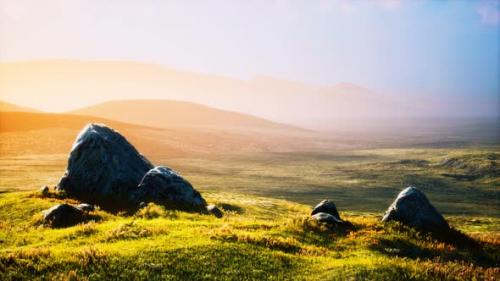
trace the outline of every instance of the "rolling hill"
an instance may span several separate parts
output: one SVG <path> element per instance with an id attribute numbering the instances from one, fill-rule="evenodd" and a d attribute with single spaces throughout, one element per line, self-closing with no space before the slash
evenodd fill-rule
<path id="1" fill-rule="evenodd" d="M 241 130 L 272 130 L 298 132 L 304 131 L 296 127 L 269 121 L 264 119 L 245 114 L 217 109 L 194 103 L 169 100 L 128 100 L 126 101 L 111 101 L 80 109 L 68 112 L 72 114 L 95 116 L 130 123 L 157 127 L 162 128 L 201 128 Z"/>
<path id="2" fill-rule="evenodd" d="M 39 112 L 41 111 L 32 108 L 21 106 L 15 104 L 2 101 L 0 101 L 0 112 Z"/>
<path id="3" fill-rule="evenodd" d="M 430 107 L 421 104 L 383 95 L 351 83 L 321 86 L 260 76 L 245 80 L 173 69 L 153 64 L 119 61 L 44 60 L 6 63 L 0 63 L 0 89 L 3 99 L 16 103 L 31 104 L 33 96 L 37 96 L 36 105 L 41 109 L 51 111 L 67 111 L 111 100 L 150 99 L 180 100 L 198 103 L 222 109 L 240 112 L 279 122 L 312 128 L 333 127 L 337 118 L 363 118 L 367 120 L 377 117 L 390 117 L 415 114 Z"/>
<path id="4" fill-rule="evenodd" d="M 324 146 L 333 147 L 331 141 L 305 131 L 298 130 L 298 134 L 279 133 L 280 131 L 257 132 L 250 130 L 239 130 L 201 129 L 185 127 L 162 128 L 133 124 L 92 116 L 69 114 L 39 113 L 27 112 L 0 112 L 0 156 L 15 156 L 32 154 L 64 154 L 68 153 L 77 134 L 85 125 L 92 122 L 105 124 L 121 132 L 142 152 L 153 159 L 158 158 L 186 156 L 271 151 L 275 152 L 297 150 L 320 149 Z"/>

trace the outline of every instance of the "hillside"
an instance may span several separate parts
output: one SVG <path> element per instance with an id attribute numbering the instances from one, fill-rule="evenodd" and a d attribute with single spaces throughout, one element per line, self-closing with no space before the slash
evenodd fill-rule
<path id="1" fill-rule="evenodd" d="M 0 112 L 38 112 L 40 111 L 32 108 L 21 106 L 15 104 L 2 101 L 0 101 Z"/>
<path id="2" fill-rule="evenodd" d="M 297 135 L 284 134 L 279 131 L 261 130 L 257 132 L 253 130 L 226 130 L 205 128 L 204 130 L 188 127 L 159 128 L 126 123 L 99 117 L 69 114 L 31 113 L 24 112 L 0 112 L 0 154 L 4 156 L 8 155 L 12 156 L 34 154 L 55 154 L 68 152 L 78 132 L 87 124 L 92 122 L 105 124 L 123 133 L 145 154 L 154 157 L 171 157 L 183 155 L 200 155 L 272 151 L 287 151 L 303 149 L 320 149 L 325 146 L 332 148 L 336 146 L 330 140 L 307 134 L 303 135 L 301 129 Z M 276 128 L 283 128 L 278 124 Z"/>
<path id="3" fill-rule="evenodd" d="M 154 139 L 154 133 L 156 130 L 160 134 L 168 134 L 168 130 L 161 130 L 119 122 L 97 117 L 62 114 L 39 113 L 17 112 L 0 112 L 0 153 L 3 157 L 8 156 L 35 154 L 54 154 L 67 153 L 69 152 L 77 134 L 86 124 L 93 122 L 106 124 L 128 135 L 131 141 L 146 152 L 151 154 L 155 151 L 162 155 L 169 154 L 173 156 L 183 154 L 182 149 L 178 148 L 174 148 L 167 143 Z"/>
<path id="4" fill-rule="evenodd" d="M 113 280 L 121 279 L 148 280 L 493 280 L 499 277 L 498 232 L 499 220 L 495 218 L 447 217 L 451 224 L 473 237 L 474 241 L 457 232 L 457 241 L 443 240 L 395 223 L 381 224 L 379 214 L 341 212 L 341 216 L 354 224 L 354 229 L 330 228 L 310 219 L 310 207 L 282 200 L 237 194 L 204 192 L 204 198 L 224 209 L 224 218 L 218 219 L 212 216 L 168 210 L 152 204 L 132 215 L 112 214 L 99 210 L 92 212 L 93 220 L 69 228 L 53 229 L 41 225 L 41 212 L 57 203 L 77 201 L 52 196 L 44 197 L 35 192 L 0 193 L 0 244 L 0 277 L 4 280 Z"/>
<path id="5" fill-rule="evenodd" d="M 240 113 L 217 109 L 194 103 L 169 100 L 129 100 L 125 101 L 111 101 L 80 109 L 72 111 L 69 113 L 101 117 L 124 122 L 163 128 L 203 128 L 245 130 L 271 130 L 299 132 L 304 130 L 291 126 L 277 123 L 249 115 Z"/>

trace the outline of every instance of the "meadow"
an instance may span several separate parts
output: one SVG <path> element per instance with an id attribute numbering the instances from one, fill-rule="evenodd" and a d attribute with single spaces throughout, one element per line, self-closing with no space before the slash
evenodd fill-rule
<path id="1" fill-rule="evenodd" d="M 37 280 L 110 280 L 122 278 L 138 280 L 439 280 L 498 280 L 500 276 L 500 184 L 498 147 L 460 148 L 416 148 L 337 150 L 321 153 L 266 153 L 214 155 L 168 158 L 147 155 L 152 161 L 175 168 L 194 185 L 209 202 L 217 205 L 224 210 L 224 218 L 174 211 L 152 204 L 135 214 L 112 214 L 99 210 L 93 212 L 93 219 L 77 226 L 61 229 L 51 229 L 41 224 L 41 211 L 59 202 L 78 203 L 54 194 L 44 197 L 36 190 L 43 185 L 54 186 L 65 169 L 66 154 L 5 156 L 0 159 L 0 271 L 2 280 L 32 279 Z M 396 223 L 382 224 L 380 219 L 384 211 L 400 190 L 410 184 L 419 187 L 459 233 L 457 237 L 446 239 L 419 232 Z M 309 219 L 310 207 L 326 197 L 335 201 L 342 217 L 354 223 L 353 229 L 336 228 L 330 229 Z"/>
<path id="2" fill-rule="evenodd" d="M 145 155 L 155 163 L 171 167 L 179 172 L 185 177 L 200 191 L 234 192 L 288 200 L 312 206 L 321 200 L 327 198 L 334 200 L 340 210 L 371 212 L 383 212 L 400 190 L 409 185 L 414 185 L 426 193 L 433 203 L 445 214 L 468 215 L 500 216 L 500 147 L 476 147 L 474 148 L 393 148 L 334 150 L 322 153 L 316 152 L 284 152 L 246 153 L 181 157 L 157 157 L 153 154 Z M 0 191 L 35 190 L 43 185 L 54 186 L 65 171 L 67 154 L 52 154 L 50 155 L 24 155 L 0 157 Z"/>

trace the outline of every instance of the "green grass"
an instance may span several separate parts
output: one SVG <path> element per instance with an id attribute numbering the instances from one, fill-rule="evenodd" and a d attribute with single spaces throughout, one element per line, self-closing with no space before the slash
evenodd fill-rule
<path id="1" fill-rule="evenodd" d="M 67 228 L 51 229 L 41 224 L 41 211 L 61 202 L 78 203 L 58 196 L 41 197 L 36 189 L 43 185 L 55 185 L 65 169 L 65 155 L 32 155 L 0 158 L 0 280 L 111 280 L 122 279 L 147 280 L 418 280 L 500 280 L 500 177 L 498 173 L 498 147 L 488 148 L 382 149 L 312 153 L 279 153 L 215 156 L 196 158 L 151 159 L 156 163 L 168 165 L 179 171 L 201 192 L 207 201 L 224 209 L 224 218 L 218 219 L 212 216 L 174 211 L 152 204 L 133 215 L 111 214 L 98 209 L 92 215 L 98 220 Z M 451 240 L 433 237 L 395 223 L 381 224 L 380 219 L 384 211 L 400 190 L 411 183 L 422 189 L 445 216 L 451 225 L 475 241 L 463 244 L 467 239 L 460 235 Z M 343 217 L 354 223 L 355 229 L 329 229 L 309 219 L 310 206 L 326 198 L 334 199 Z M 475 175 L 463 178 L 449 175 Z"/>
<path id="2" fill-rule="evenodd" d="M 41 197 L 35 192 L 11 192 L 0 195 L 0 276 L 2 280 L 34 279 L 49 280 L 108 280 L 121 278 L 139 280 L 280 280 L 287 279 L 310 280 L 402 280 L 429 280 L 442 279 L 447 280 L 494 279 L 500 277 L 500 244 L 499 240 L 500 218 L 449 217 L 450 223 L 472 236 L 481 244 L 472 248 L 453 245 L 397 224 L 381 224 L 379 214 L 340 212 L 342 216 L 355 224 L 355 230 L 329 229 L 309 219 L 310 207 L 283 200 L 229 193 L 208 192 L 204 194 L 208 202 L 223 206 L 232 206 L 233 210 L 225 211 L 224 218 L 218 219 L 212 216 L 167 210 L 153 204 L 135 215 L 114 215 L 98 210 L 93 213 L 101 220 L 61 229 L 51 229 L 40 224 L 40 212 L 56 203 L 69 200 Z"/>

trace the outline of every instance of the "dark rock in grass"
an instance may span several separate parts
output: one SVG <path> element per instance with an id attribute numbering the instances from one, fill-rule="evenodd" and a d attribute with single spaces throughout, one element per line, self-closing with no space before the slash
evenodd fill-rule
<path id="1" fill-rule="evenodd" d="M 206 208 L 208 212 L 208 213 L 212 214 L 216 217 L 218 218 L 222 218 L 223 217 L 223 213 L 222 212 L 217 206 L 213 205 L 208 205 Z"/>
<path id="2" fill-rule="evenodd" d="M 42 196 L 43 197 L 47 197 L 49 195 L 50 191 L 48 186 L 44 186 L 42 187 L 41 187 L 39 191 Z"/>
<path id="3" fill-rule="evenodd" d="M 147 205 L 147 203 L 143 201 L 138 204 L 138 209 L 141 209 L 146 207 Z"/>
<path id="4" fill-rule="evenodd" d="M 43 217 L 45 224 L 55 228 L 62 227 L 66 227 L 76 225 L 84 220 L 84 212 L 81 210 L 71 205 L 67 204 L 61 204 L 54 206 L 47 210 L 43 212 L 44 216 Z"/>
<path id="5" fill-rule="evenodd" d="M 337 219 L 340 220 L 340 217 L 336 207 L 333 201 L 328 200 L 324 200 L 314 207 L 312 212 L 311 215 L 314 215 L 318 213 L 324 213 L 329 214 L 333 216 Z"/>
<path id="6" fill-rule="evenodd" d="M 95 206 L 90 204 L 84 203 L 82 203 L 76 206 L 76 208 L 80 209 L 82 211 L 87 212 L 91 212 L 95 210 Z"/>
<path id="7" fill-rule="evenodd" d="M 68 161 L 67 171 L 58 184 L 58 189 L 65 191 L 67 195 L 93 204 L 98 204 L 104 209 L 113 210 L 130 207 L 129 196 L 137 187 L 143 176 L 154 166 L 143 156 L 118 132 L 104 125 L 90 124 L 83 129 L 73 145 Z"/>
<path id="8" fill-rule="evenodd" d="M 449 230 L 449 225 L 443 217 L 428 200 L 424 193 L 414 187 L 410 186 L 399 193 L 399 194 L 395 200 L 390 206 L 383 217 L 382 221 L 398 221 L 406 225 L 426 231 L 436 232 Z"/>
<path id="9" fill-rule="evenodd" d="M 175 171 L 167 167 L 156 167 L 153 169 L 149 170 L 141 181 L 136 192 L 131 196 L 131 200 L 138 203 L 142 201 L 149 202 L 153 202 L 159 204 L 164 205 L 168 208 L 177 209 L 181 209 L 191 211 L 206 211 L 206 203 L 198 191 L 195 190 L 190 183 L 183 178 Z"/>
<path id="10" fill-rule="evenodd" d="M 313 215 L 311 217 L 320 223 L 324 223 L 332 225 L 338 224 L 342 224 L 344 223 L 343 221 L 328 213 L 320 212 Z"/>

